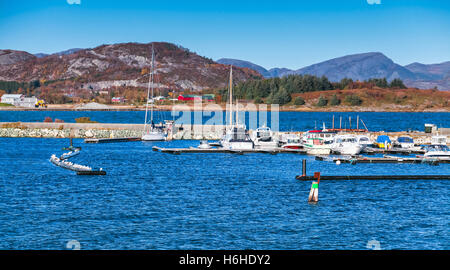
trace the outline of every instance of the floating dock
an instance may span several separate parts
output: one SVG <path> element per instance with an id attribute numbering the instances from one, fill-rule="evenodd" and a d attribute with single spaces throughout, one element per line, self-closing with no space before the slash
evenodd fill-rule
<path id="1" fill-rule="evenodd" d="M 152 148 L 154 152 L 155 151 L 166 153 L 174 154 L 189 153 L 223 153 L 242 154 L 255 153 L 276 154 L 283 153 L 302 154 L 306 154 L 306 150 L 300 149 L 286 149 L 282 148 L 270 149 L 252 149 L 234 150 L 219 148 L 215 148 L 205 149 L 192 147 L 190 148 L 162 148 L 155 146 Z"/>
<path id="2" fill-rule="evenodd" d="M 128 137 L 126 138 L 89 138 L 84 140 L 84 143 L 111 143 L 122 142 L 141 141 L 141 138 L 139 137 Z"/>
<path id="3" fill-rule="evenodd" d="M 358 157 L 344 158 L 334 158 L 332 162 L 339 163 L 348 163 L 352 164 L 365 163 L 400 163 L 429 164 L 436 165 L 442 163 L 450 163 L 450 158 L 436 158 L 414 157 L 397 157 L 393 156 L 377 157 L 372 157 L 356 156 Z M 322 157 L 316 157 L 316 160 L 325 160 L 325 158 L 321 156 Z"/>
<path id="4" fill-rule="evenodd" d="M 321 175 L 319 180 L 450 180 L 450 175 L 363 175 L 335 176 L 331 176 Z M 317 179 L 312 176 L 307 176 L 299 175 L 295 177 L 297 180 L 306 181 L 310 181 Z"/>
<path id="5" fill-rule="evenodd" d="M 364 149 L 363 149 L 362 153 L 370 155 L 381 154 L 400 154 L 404 155 L 417 154 L 424 154 L 425 152 L 425 150 L 421 149 L 414 149 L 394 148 L 388 149 L 376 148 L 369 147 Z"/>
<path id="6" fill-rule="evenodd" d="M 186 153 L 236 153 L 240 154 L 253 153 L 266 153 L 270 154 L 289 153 L 299 154 L 306 155 L 307 151 L 304 149 L 289 149 L 285 148 L 263 149 L 256 149 L 236 150 L 232 150 L 220 148 L 215 148 L 205 149 L 193 147 L 187 148 L 163 148 L 155 146 L 154 145 L 153 150 L 165 153 L 177 154 Z M 390 150 L 379 149 L 370 153 L 375 154 L 389 153 L 392 154 L 401 154 L 408 155 L 412 153 L 411 151 L 392 149 L 394 150 Z M 380 158 L 367 158 L 359 163 L 376 163 Z M 342 163 L 350 163 L 349 159 L 342 159 Z M 396 163 L 394 162 L 384 161 L 386 162 L 377 162 L 380 163 Z M 319 158 L 318 160 L 324 160 Z M 422 152 L 416 152 L 419 153 L 424 153 Z M 415 163 L 411 161 L 410 161 L 408 162 Z M 406 158 L 403 159 L 406 160 Z M 417 163 L 421 162 L 416 162 Z"/>

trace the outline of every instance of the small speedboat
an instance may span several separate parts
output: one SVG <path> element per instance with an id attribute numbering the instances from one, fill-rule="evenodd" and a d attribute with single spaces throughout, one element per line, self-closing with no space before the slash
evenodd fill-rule
<path id="1" fill-rule="evenodd" d="M 205 140 L 201 140 L 200 143 L 201 144 L 197 147 L 200 149 L 210 149 L 213 147 L 208 143 L 209 142 Z"/>
<path id="2" fill-rule="evenodd" d="M 425 151 L 424 157 L 446 158 L 450 158 L 450 149 L 447 145 L 431 144 L 433 145 L 425 146 Z"/>

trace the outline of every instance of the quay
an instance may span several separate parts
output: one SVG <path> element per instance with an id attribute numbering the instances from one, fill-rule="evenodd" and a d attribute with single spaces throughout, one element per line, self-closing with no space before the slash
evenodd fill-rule
<path id="1" fill-rule="evenodd" d="M 333 162 L 337 164 L 344 163 L 356 164 L 361 163 L 405 163 L 424 164 L 422 163 L 428 164 L 437 165 L 441 163 L 450 163 L 450 158 L 434 158 L 436 157 L 431 158 L 421 157 L 399 157 L 393 156 L 375 157 L 355 156 L 357 157 L 345 158 L 333 158 Z M 319 160 L 325 160 L 328 158 L 320 156 L 318 156 L 314 159 Z"/>
<path id="2" fill-rule="evenodd" d="M 84 143 L 108 143 L 121 142 L 140 141 L 141 141 L 141 138 L 139 137 L 128 137 L 124 138 L 86 138 L 84 141 Z"/>
<path id="3" fill-rule="evenodd" d="M 243 154 L 254 153 L 277 154 L 281 153 L 302 154 L 306 154 L 306 150 L 300 149 L 285 149 L 281 148 L 271 149 L 259 149 L 237 150 L 232 150 L 220 148 L 215 148 L 205 149 L 190 147 L 192 148 L 161 148 L 153 145 L 153 151 L 158 151 L 158 152 L 174 154 L 189 153 L 220 153 Z"/>
<path id="4" fill-rule="evenodd" d="M 425 152 L 425 150 L 421 149 L 407 149 L 397 148 L 385 149 L 368 147 L 368 148 L 362 150 L 363 153 L 368 155 L 383 154 L 399 154 L 403 155 L 418 154 L 424 154 Z"/>

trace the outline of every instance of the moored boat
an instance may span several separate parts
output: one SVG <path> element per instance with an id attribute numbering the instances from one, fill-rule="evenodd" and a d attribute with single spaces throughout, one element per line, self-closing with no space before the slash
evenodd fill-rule
<path id="1" fill-rule="evenodd" d="M 306 150 L 307 154 L 314 155 L 329 155 L 331 152 L 331 146 L 330 141 L 327 141 L 322 138 L 318 137 L 315 138 L 311 137 L 312 138 L 307 138 L 307 141 L 303 145 Z"/>
<path id="2" fill-rule="evenodd" d="M 358 143 L 356 138 L 354 136 L 350 135 L 338 135 L 334 137 L 333 145 L 332 143 L 331 148 L 331 150 L 335 153 L 337 153 L 343 155 L 357 155 L 361 152 L 362 148 L 362 146 Z"/>
<path id="3" fill-rule="evenodd" d="M 408 136 L 399 136 L 396 141 L 396 145 L 400 146 L 402 148 L 406 148 L 406 149 L 410 148 L 414 148 L 414 142 L 413 138 L 412 138 Z"/>
<path id="4" fill-rule="evenodd" d="M 310 130 L 304 133 L 302 139 L 304 144 L 305 143 L 306 143 L 308 139 L 313 138 L 320 138 L 327 142 L 329 142 L 333 141 L 334 136 L 336 136 L 337 132 L 335 131 L 331 131 L 324 129 L 320 130 Z"/>
<path id="5" fill-rule="evenodd" d="M 254 149 L 254 143 L 251 139 L 249 135 L 245 125 L 239 124 L 239 120 L 238 116 L 240 112 L 236 111 L 236 120 L 233 124 L 233 111 L 232 80 L 232 65 L 230 68 L 229 91 L 230 112 L 229 117 L 229 123 L 227 127 L 224 135 L 220 142 L 222 147 L 222 148 L 232 150 L 245 150 Z M 238 108 L 238 106 L 235 107 Z"/>
<path id="6" fill-rule="evenodd" d="M 205 140 L 201 140 L 199 145 L 198 148 L 201 149 L 210 149 L 213 147 L 208 143 L 209 142 Z"/>
<path id="7" fill-rule="evenodd" d="M 355 137 L 358 143 L 362 148 L 362 150 L 367 149 L 365 148 L 370 147 L 374 144 L 373 143 L 368 136 L 364 135 L 359 135 Z"/>
<path id="8" fill-rule="evenodd" d="M 142 141 L 162 141 L 166 140 L 167 135 L 164 131 L 164 125 L 156 126 L 153 121 L 153 115 L 154 97 L 153 99 L 154 91 L 154 85 L 153 81 L 154 77 L 154 50 L 152 45 L 151 71 L 148 86 L 146 107 L 144 129 L 142 137 L 141 136 Z M 150 120 L 148 124 L 148 104 L 151 103 Z M 150 89 L 151 91 L 151 98 L 150 100 Z"/>
<path id="9" fill-rule="evenodd" d="M 282 148 L 289 149 L 302 149 L 303 147 L 303 145 L 299 136 L 295 134 L 284 134 L 281 136 L 280 143 Z"/>
<path id="10" fill-rule="evenodd" d="M 450 148 L 446 145 L 441 145 L 435 144 L 433 145 L 425 146 L 425 151 L 424 157 L 447 158 L 450 158 Z"/>
<path id="11" fill-rule="evenodd" d="M 252 134 L 251 138 L 254 143 L 255 147 L 255 148 L 266 149 L 272 149 L 277 148 L 279 143 L 278 139 L 276 139 L 273 133 L 269 127 L 263 126 L 264 127 L 257 128 Z"/>
<path id="12" fill-rule="evenodd" d="M 445 158 L 450 158 L 450 148 L 446 145 L 447 141 L 447 137 L 445 136 L 433 136 L 431 140 L 432 144 L 424 147 L 425 151 L 424 157 Z"/>
<path id="13" fill-rule="evenodd" d="M 374 143 L 378 148 L 382 148 L 387 149 L 391 147 L 392 143 L 389 137 L 390 136 L 385 135 L 382 135 L 378 136 L 375 143 Z"/>

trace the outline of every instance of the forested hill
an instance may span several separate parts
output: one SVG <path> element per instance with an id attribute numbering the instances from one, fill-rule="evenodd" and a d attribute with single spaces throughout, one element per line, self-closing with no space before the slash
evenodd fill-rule
<path id="1" fill-rule="evenodd" d="M 272 78 L 260 80 L 251 80 L 238 83 L 235 87 L 234 93 L 238 99 L 239 98 L 250 100 L 255 100 L 257 104 L 264 100 L 266 103 L 285 104 L 290 102 L 293 94 L 320 91 L 340 89 L 367 89 L 378 88 L 405 89 L 406 87 L 400 79 L 394 79 L 389 84 L 386 78 L 379 78 L 369 79 L 361 82 L 346 78 L 345 78 L 338 82 L 330 82 L 326 76 L 319 77 L 310 75 L 289 75 L 281 78 Z M 227 89 L 222 89 L 218 92 L 226 97 Z"/>

